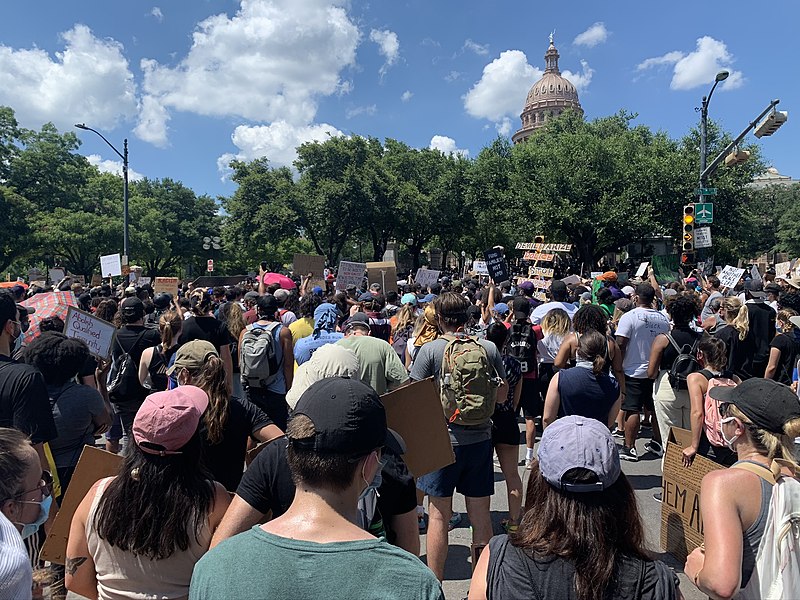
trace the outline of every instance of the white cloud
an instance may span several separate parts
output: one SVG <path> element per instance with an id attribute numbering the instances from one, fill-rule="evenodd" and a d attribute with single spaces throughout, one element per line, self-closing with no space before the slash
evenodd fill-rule
<path id="1" fill-rule="evenodd" d="M 301 3 L 290 0 L 241 0 L 241 7 L 232 18 L 224 13 L 212 16 L 197 24 L 190 52 L 173 68 L 148 59 L 141 61 L 144 78 L 143 114 L 135 133 L 143 139 L 166 142 L 167 119 L 171 110 L 185 111 L 207 116 L 234 116 L 261 122 L 284 121 L 295 126 L 308 125 L 316 115 L 318 98 L 340 92 L 345 86 L 340 79 L 340 71 L 355 64 L 355 52 L 361 35 L 346 13 L 347 0 L 306 0 Z"/>
<path id="2" fill-rule="evenodd" d="M 469 50 L 473 52 L 478 55 L 487 55 L 489 52 L 489 44 L 482 45 L 468 38 L 464 43 L 462 50 Z"/>
<path id="3" fill-rule="evenodd" d="M 296 126 L 284 121 L 277 121 L 269 125 L 261 126 L 247 126 L 243 125 L 236 127 L 231 137 L 232 141 L 239 151 L 235 154 L 231 153 L 224 154 L 218 158 L 217 165 L 224 181 L 230 173 L 229 162 L 234 159 L 247 161 L 262 157 L 268 158 L 272 166 L 291 166 L 296 157 L 296 148 L 304 142 L 313 141 L 323 141 L 333 136 L 340 136 L 345 135 L 333 126 L 324 123 L 308 125 Z"/>
<path id="4" fill-rule="evenodd" d="M 61 129 L 71 129 L 76 122 L 84 122 L 97 129 L 112 129 L 121 121 L 135 117 L 137 111 L 136 86 L 121 44 L 113 40 L 96 38 L 87 26 L 79 24 L 61 34 L 65 48 L 52 57 L 42 49 L 15 49 L 0 44 L 0 105 L 8 105 L 14 109 L 18 121 L 24 126 L 37 129 L 44 123 L 50 121 Z"/>
<path id="5" fill-rule="evenodd" d="M 526 56 L 521 50 L 509 50 L 501 53 L 499 57 L 484 67 L 482 77 L 463 97 L 465 109 L 473 117 L 487 119 L 496 123 L 501 123 L 504 117 L 518 116 L 522 109 L 529 89 L 542 75 L 543 71 L 528 64 Z"/>
<path id="6" fill-rule="evenodd" d="M 401 101 L 405 103 L 409 102 L 413 96 L 414 95 L 410 90 L 406 90 L 401 96 Z"/>
<path id="7" fill-rule="evenodd" d="M 469 156 L 469 151 L 465 149 L 459 149 L 454 139 L 446 136 L 434 135 L 430 141 L 429 148 L 437 150 L 445 154 L 456 154 L 465 157 Z"/>
<path id="8" fill-rule="evenodd" d="M 123 177 L 123 166 L 122 161 L 118 160 L 103 159 L 99 154 L 93 154 L 86 156 L 88 162 L 98 168 L 100 172 L 109 173 Z M 130 181 L 137 181 L 143 179 L 144 175 L 136 171 L 129 166 L 128 171 L 128 176 Z"/>
<path id="9" fill-rule="evenodd" d="M 582 92 L 587 88 L 591 81 L 594 71 L 585 60 L 581 60 L 582 72 L 572 72 L 568 70 L 561 71 L 562 76 L 571 82 L 575 87 L 578 92 Z"/>
<path id="10" fill-rule="evenodd" d="M 374 104 L 366 106 L 358 106 L 347 110 L 344 116 L 348 119 L 364 114 L 369 116 L 373 116 L 377 111 L 377 106 Z"/>
<path id="11" fill-rule="evenodd" d="M 502 136 L 507 136 L 511 134 L 512 128 L 512 123 L 510 117 L 504 117 L 501 121 L 495 124 L 496 129 L 498 134 Z"/>
<path id="12" fill-rule="evenodd" d="M 637 71 L 643 71 L 655 67 L 673 65 L 673 76 L 669 87 L 674 90 L 687 90 L 712 83 L 717 73 L 724 68 L 729 70 L 730 75 L 726 81 L 722 83 L 722 89 L 734 89 L 740 87 L 745 80 L 742 72 L 733 70 L 731 66 L 734 61 L 733 55 L 729 52 L 725 43 L 709 36 L 705 36 L 697 39 L 696 48 L 693 52 L 687 53 L 678 50 L 669 52 L 661 56 L 647 59 L 637 65 Z"/>
<path id="13" fill-rule="evenodd" d="M 603 22 L 596 22 L 583 32 L 579 34 L 574 38 L 573 43 L 575 45 L 590 47 L 590 48 L 605 42 L 607 39 L 609 34 Z"/>
<path id="14" fill-rule="evenodd" d="M 400 46 L 398 37 L 396 33 L 389 30 L 380 30 L 372 29 L 368 38 L 379 46 L 379 53 L 386 59 L 379 71 L 382 77 L 386 73 L 391 66 L 395 64 L 399 56 L 399 48 Z"/>
<path id="15" fill-rule="evenodd" d="M 149 14 L 149 15 L 154 17 L 159 23 L 163 22 L 164 18 L 163 14 L 161 10 L 158 6 L 154 6 L 151 10 Z"/>
<path id="16" fill-rule="evenodd" d="M 451 83 L 461 78 L 462 74 L 460 71 L 451 70 L 444 78 L 446 82 Z"/>

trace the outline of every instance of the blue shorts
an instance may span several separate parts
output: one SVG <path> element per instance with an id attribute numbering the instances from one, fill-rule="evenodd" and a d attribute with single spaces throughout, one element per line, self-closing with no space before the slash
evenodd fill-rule
<path id="1" fill-rule="evenodd" d="M 477 498 L 491 496 L 494 491 L 494 485 L 493 448 L 491 439 L 473 444 L 454 446 L 455 462 L 443 468 L 418 478 L 416 487 L 428 495 L 434 497 L 453 497 L 455 490 L 467 497 Z"/>

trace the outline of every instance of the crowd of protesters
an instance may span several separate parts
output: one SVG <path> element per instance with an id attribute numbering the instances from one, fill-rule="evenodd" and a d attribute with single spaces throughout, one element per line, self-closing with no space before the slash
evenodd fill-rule
<path id="1" fill-rule="evenodd" d="M 318 287 L 306 276 L 272 283 L 262 269 L 256 278 L 237 285 L 203 289 L 188 283 L 170 293 L 154 294 L 151 286 L 90 287 L 64 282 L 58 288 L 72 294 L 75 306 L 117 327 L 109 361 L 92 355 L 83 341 L 65 335 L 63 318 L 37 318 L 24 299 L 48 289 L 0 289 L 0 598 L 35 598 L 49 580 L 61 578 L 67 589 L 90 598 L 443 598 L 450 532 L 463 517 L 452 510 L 455 493 L 464 495 L 471 530 L 472 598 L 680 598 L 677 577 L 646 548 L 640 509 L 619 461 L 638 462 L 641 451 L 663 458 L 670 427 L 689 429 L 692 442 L 681 451 L 686 468 L 700 455 L 728 468 L 704 477 L 702 487 L 705 546 L 689 555 L 684 571 L 702 592 L 714 598 L 731 598 L 758 579 L 756 560 L 774 484 L 797 473 L 795 438 L 800 436 L 797 372 L 800 355 L 800 275 L 752 272 L 730 289 L 697 271 L 660 284 L 650 268 L 642 279 L 610 270 L 592 279 L 538 282 L 523 277 L 497 283 L 482 275 L 446 276 L 424 288 L 408 279 L 338 288 L 333 275 Z M 388 427 L 381 394 L 434 377 L 455 462 L 432 473 L 412 474 L 403 459 L 405 441 Z M 37 555 L 87 444 L 123 455 L 117 475 L 95 482 L 71 519 L 64 567 L 46 566 Z M 508 513 L 497 536 L 491 518 L 495 453 L 504 480 Z M 37 331 L 29 342 L 20 342 L 33 317 Z M 420 560 L 420 535 L 427 534 L 425 561 Z"/>

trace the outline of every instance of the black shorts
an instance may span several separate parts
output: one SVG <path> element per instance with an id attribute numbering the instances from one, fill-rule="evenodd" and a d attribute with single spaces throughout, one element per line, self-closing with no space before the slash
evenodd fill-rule
<path id="1" fill-rule="evenodd" d="M 543 407 L 543 403 L 540 394 L 539 387 L 539 383 L 537 379 L 529 379 L 523 378 L 520 401 L 520 405 L 523 414 L 526 419 L 533 419 L 542 415 Z"/>
<path id="2" fill-rule="evenodd" d="M 492 418 L 492 444 L 520 445 L 520 432 L 515 412 L 510 411 L 495 412 Z"/>
<path id="3" fill-rule="evenodd" d="M 647 378 L 635 378 L 625 375 L 625 395 L 622 402 L 621 410 L 631 413 L 636 413 L 640 412 L 645 408 L 649 410 L 654 410 L 653 396 L 654 380 Z"/>

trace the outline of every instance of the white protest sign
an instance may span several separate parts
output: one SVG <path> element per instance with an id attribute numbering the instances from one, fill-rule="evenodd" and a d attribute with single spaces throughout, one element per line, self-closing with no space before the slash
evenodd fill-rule
<path id="1" fill-rule="evenodd" d="M 414 281 L 424 287 L 427 287 L 434 284 L 438 282 L 441 272 L 437 270 L 433 270 L 421 268 L 417 271 L 415 276 Z"/>
<path id="2" fill-rule="evenodd" d="M 734 267 L 730 265 L 726 265 L 719 276 L 721 286 L 731 289 L 736 286 L 744 273 L 746 269 Z"/>
<path id="3" fill-rule="evenodd" d="M 114 325 L 92 315 L 70 306 L 67 313 L 64 328 L 64 334 L 68 337 L 80 339 L 86 343 L 92 355 L 107 361 L 111 357 L 112 347 L 117 331 Z"/>
<path id="4" fill-rule="evenodd" d="M 639 266 L 635 274 L 635 277 L 639 277 L 640 278 L 644 276 L 646 274 L 649 263 L 648 261 L 643 261 Z"/>
<path id="5" fill-rule="evenodd" d="M 101 269 L 101 276 L 105 278 L 122 275 L 122 268 L 120 254 L 118 253 L 100 257 Z"/>
<path id="6" fill-rule="evenodd" d="M 712 247 L 711 232 L 710 227 L 701 227 L 694 230 L 695 238 L 695 248 L 707 248 Z"/>
<path id="7" fill-rule="evenodd" d="M 49 279 L 54 283 L 60 282 L 65 277 L 65 273 L 63 269 L 57 268 L 49 269 Z"/>
<path id="8" fill-rule="evenodd" d="M 791 271 L 792 261 L 786 261 L 775 264 L 775 271 L 776 277 L 780 277 L 784 278 L 791 275 Z"/>
<path id="9" fill-rule="evenodd" d="M 581 278 L 577 275 L 573 275 L 575 274 L 569 276 L 562 279 L 561 280 L 564 284 L 568 285 L 573 284 L 577 284 L 581 283 Z"/>
<path id="10" fill-rule="evenodd" d="M 367 264 L 360 262 L 340 261 L 336 281 L 337 289 L 341 291 L 352 285 L 358 288 L 362 284 L 364 277 L 364 272 Z"/>
<path id="11" fill-rule="evenodd" d="M 147 284 L 150 284 L 152 278 L 148 277 L 139 277 L 138 282 L 139 284 L 143 286 Z"/>
<path id="12" fill-rule="evenodd" d="M 473 260 L 472 271 L 477 274 L 484 275 L 490 275 L 485 261 L 479 260 Z"/>
<path id="13" fill-rule="evenodd" d="M 599 272 L 591 272 L 590 274 L 592 279 L 595 279 L 601 276 L 604 273 L 601 271 L 597 271 Z"/>

